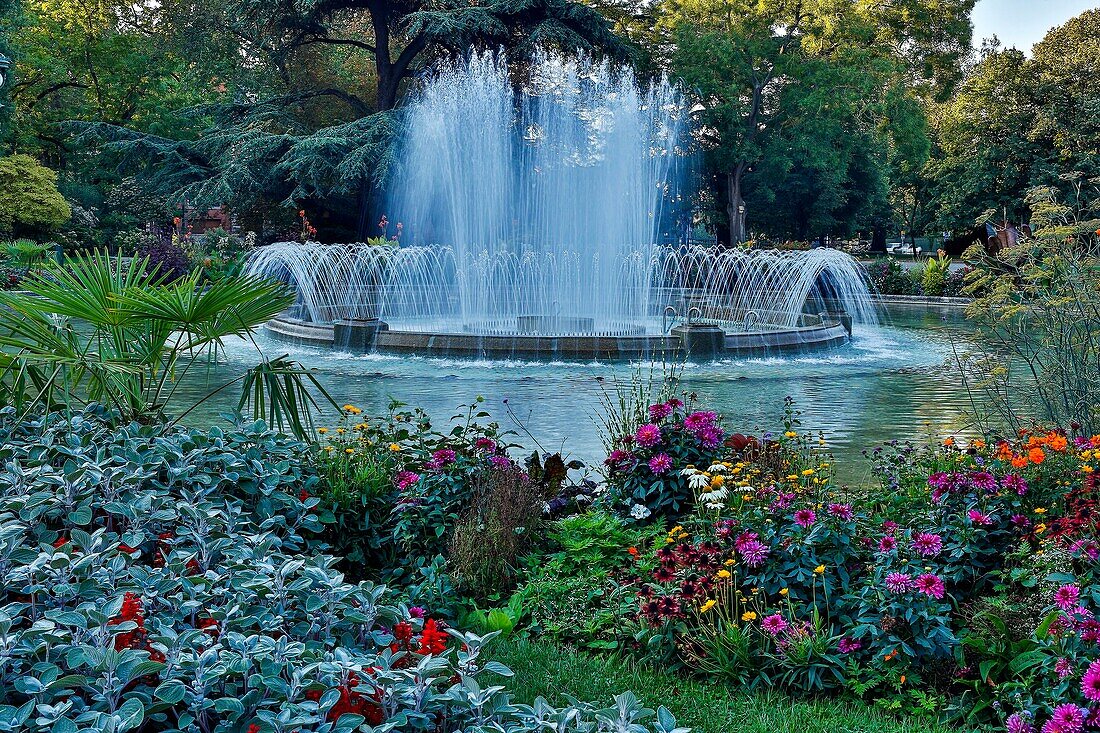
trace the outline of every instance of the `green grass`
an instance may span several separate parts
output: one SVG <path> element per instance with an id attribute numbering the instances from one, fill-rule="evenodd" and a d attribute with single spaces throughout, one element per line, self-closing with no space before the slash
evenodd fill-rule
<path id="1" fill-rule="evenodd" d="M 902 720 L 860 703 L 830 700 L 796 699 L 780 694 L 748 694 L 736 688 L 657 671 L 620 659 L 594 656 L 562 648 L 549 642 L 505 641 L 493 646 L 490 656 L 510 667 L 516 674 L 507 684 L 517 702 L 530 704 L 539 695 L 556 705 L 564 704 L 564 694 L 603 704 L 610 703 L 613 696 L 627 690 L 633 691 L 649 708 L 663 705 L 672 711 L 680 725 L 689 726 L 697 733 L 892 733 L 957 733 L 959 729 L 935 725 L 924 719 Z"/>

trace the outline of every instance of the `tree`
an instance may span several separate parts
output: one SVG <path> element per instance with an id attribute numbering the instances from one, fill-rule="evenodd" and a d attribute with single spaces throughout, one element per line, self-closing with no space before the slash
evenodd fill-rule
<path id="1" fill-rule="evenodd" d="M 782 177 L 792 174 L 806 184 L 833 189 L 831 204 L 824 195 L 818 202 L 838 213 L 849 204 L 843 189 L 868 184 L 879 200 L 881 176 L 869 174 L 867 150 L 877 155 L 882 167 L 910 149 L 896 146 L 895 123 L 913 129 L 912 115 L 920 112 L 911 104 L 898 104 L 898 99 L 939 96 L 956 82 L 960 60 L 968 53 L 970 30 L 968 19 L 974 0 L 910 0 L 886 5 L 814 0 L 668 0 L 665 21 L 676 29 L 671 65 L 697 99 L 703 131 L 701 142 L 723 195 L 731 242 L 744 240 L 748 213 L 745 194 L 755 189 L 770 190 L 774 198 L 782 188 Z M 839 176 L 852 164 L 864 174 L 846 182 Z M 827 227 L 829 216 L 817 224 Z M 852 156 L 863 156 L 858 166 Z"/>
<path id="2" fill-rule="evenodd" d="M 167 134 L 158 135 L 116 124 L 82 126 L 83 139 L 99 142 L 125 166 L 142 171 L 142 182 L 157 192 L 195 203 L 230 203 L 239 209 L 268 210 L 276 203 L 284 213 L 306 207 L 331 235 L 366 237 L 371 188 L 387 177 L 391 142 L 398 124 L 395 111 L 408 79 L 424 72 L 432 59 L 467 52 L 472 46 L 505 47 L 521 59 L 538 45 L 620 52 L 624 50 L 602 15 L 571 0 L 490 0 L 486 2 L 378 0 L 324 0 L 293 5 L 277 0 L 222 0 L 202 5 L 209 12 L 200 15 L 184 3 L 171 6 L 168 12 L 181 38 L 194 40 L 195 57 L 214 71 L 226 91 L 224 100 L 180 112 L 183 118 L 207 123 L 193 140 Z"/>
<path id="3" fill-rule="evenodd" d="M 57 173 L 41 165 L 32 157 L 25 155 L 12 155 L 0 158 L 0 233 L 43 233 L 59 226 L 70 218 L 70 207 L 57 188 Z"/>

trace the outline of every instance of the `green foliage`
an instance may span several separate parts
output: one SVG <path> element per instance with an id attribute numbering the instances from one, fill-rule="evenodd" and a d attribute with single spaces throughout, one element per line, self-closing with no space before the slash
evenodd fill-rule
<path id="1" fill-rule="evenodd" d="M 19 154 L 0 157 L 0 233 L 23 232 L 44 232 L 56 228 L 68 220 L 70 216 L 70 207 L 57 188 L 57 174 L 39 163 L 31 156 Z"/>
<path id="2" fill-rule="evenodd" d="M 50 243 L 39 243 L 29 239 L 19 239 L 0 243 L 0 250 L 12 266 L 18 269 L 27 270 L 44 265 L 52 255 L 54 245 Z"/>
<path id="3" fill-rule="evenodd" d="M 1085 209 L 1072 217 L 1054 214 L 1063 207 L 1052 207 L 1043 198 L 1032 199 L 1041 215 L 1034 239 L 979 261 L 973 288 L 985 290 L 966 311 L 977 324 L 986 349 L 970 352 L 962 360 L 974 390 L 984 395 L 976 417 L 983 426 L 1016 429 L 1029 425 L 1033 419 L 1064 424 L 1076 421 L 1094 433 L 1100 426 L 1100 383 L 1095 366 L 1100 355 L 1100 265 L 1094 244 L 1083 248 L 1080 243 L 1095 238 L 1083 231 L 1097 223 L 1096 194 Z"/>
<path id="4" fill-rule="evenodd" d="M 350 584 L 332 568 L 333 558 L 313 553 L 308 535 L 320 528 L 316 498 L 299 499 L 317 480 L 301 467 L 306 446 L 278 436 L 260 424 L 242 425 L 228 432 L 164 432 L 133 425 L 116 426 L 103 410 L 86 411 L 71 421 L 56 415 L 19 422 L 10 407 L 0 414 L 4 466 L 0 478 L 0 635 L 6 641 L 0 663 L 0 720 L 7 728 L 27 731 L 181 729 L 201 721 L 212 730 L 282 730 L 284 726 L 319 733 L 354 730 L 363 724 L 429 732 L 441 724 L 459 730 L 536 731 L 544 719 L 590 721 L 594 729 L 685 733 L 667 710 L 648 711 L 628 692 L 609 710 L 582 703 L 558 711 L 539 699 L 531 706 L 512 706 L 503 686 L 478 684 L 481 674 L 512 675 L 504 664 L 480 660 L 486 638 L 439 628 L 437 621 L 385 601 L 386 588 L 367 583 Z"/>
<path id="5" fill-rule="evenodd" d="M 45 275 L 33 272 L 22 285 L 27 293 L 3 293 L 0 302 L 0 344 L 6 346 L 2 384 L 6 403 L 30 410 L 42 404 L 104 402 L 127 420 L 161 421 L 184 373 L 214 354 L 226 337 L 242 337 L 283 310 L 292 300 L 279 283 L 240 277 L 202 285 L 200 272 L 169 282 L 143 260 L 97 255 L 73 257 L 65 267 Z M 252 409 L 301 434 L 310 423 L 313 398 L 303 390 L 307 372 L 282 360 L 263 362 L 256 370 L 217 388 L 215 392 L 242 381 L 245 388 L 242 407 L 251 399 Z"/>

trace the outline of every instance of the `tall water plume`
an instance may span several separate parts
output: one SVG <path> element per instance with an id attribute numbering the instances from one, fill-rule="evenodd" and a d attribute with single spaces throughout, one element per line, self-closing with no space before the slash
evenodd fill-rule
<path id="1" fill-rule="evenodd" d="M 454 319 L 468 332 L 514 329 L 516 317 L 536 316 L 551 324 L 589 324 L 596 331 L 616 331 L 642 322 L 651 298 L 651 264 L 659 240 L 674 236 L 685 166 L 680 144 L 685 130 L 685 108 L 679 93 L 664 78 L 640 88 L 631 71 L 587 58 L 539 52 L 516 90 L 505 62 L 488 52 L 442 69 L 426 83 L 407 111 L 406 134 L 396 181 L 387 210 L 391 222 L 401 220 L 410 244 L 450 249 L 446 271 L 435 275 L 449 277 Z M 424 285 L 412 271 L 407 286 L 415 291 Z M 380 316 L 401 318 L 391 307 Z"/>

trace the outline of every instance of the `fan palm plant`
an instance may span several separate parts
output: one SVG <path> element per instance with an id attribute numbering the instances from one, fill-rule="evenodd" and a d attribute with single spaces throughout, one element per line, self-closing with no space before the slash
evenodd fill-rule
<path id="1" fill-rule="evenodd" d="M 293 299 L 283 284 L 260 278 L 236 276 L 203 283 L 201 271 L 170 282 L 144 259 L 113 258 L 103 252 L 73 258 L 65 267 L 27 277 L 23 293 L 0 292 L 0 400 L 24 409 L 61 404 L 100 402 L 114 408 L 123 419 L 172 424 L 165 411 L 187 371 L 215 356 L 227 337 L 250 337 L 254 329 L 286 308 Z M 310 371 L 284 357 L 266 359 L 260 353 L 260 365 L 215 388 L 181 413 L 180 418 L 215 394 L 235 385 L 244 385 L 239 406 L 301 436 L 312 426 L 312 412 L 318 407 L 310 385 L 330 403 L 335 404 Z"/>

